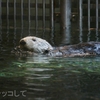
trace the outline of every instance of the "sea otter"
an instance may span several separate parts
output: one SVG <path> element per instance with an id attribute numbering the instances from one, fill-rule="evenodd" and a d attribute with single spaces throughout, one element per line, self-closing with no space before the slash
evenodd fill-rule
<path id="1" fill-rule="evenodd" d="M 59 47 L 52 47 L 46 40 L 33 36 L 29 36 L 22 38 L 19 42 L 19 46 L 14 49 L 13 52 L 15 52 L 17 54 L 25 54 L 34 55 L 34 53 L 37 54 L 41 54 L 49 56 L 62 57 L 67 57 L 82 56 L 87 56 L 96 55 L 100 55 L 100 42 L 93 42 L 81 43 L 73 45 L 67 45 Z"/>

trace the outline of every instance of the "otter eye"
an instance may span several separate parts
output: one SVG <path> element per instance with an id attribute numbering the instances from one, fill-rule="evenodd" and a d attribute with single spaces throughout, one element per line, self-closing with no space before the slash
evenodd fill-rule
<path id="1" fill-rule="evenodd" d="M 36 39 L 33 39 L 31 40 L 36 41 Z"/>

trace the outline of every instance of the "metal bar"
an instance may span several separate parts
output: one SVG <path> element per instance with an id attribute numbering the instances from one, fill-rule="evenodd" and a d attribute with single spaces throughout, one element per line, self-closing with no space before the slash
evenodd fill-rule
<path id="1" fill-rule="evenodd" d="M 82 6 L 83 0 L 79 0 L 79 28 L 80 34 L 79 39 L 80 37 L 80 42 L 82 42 L 82 38 L 83 32 L 82 34 L 83 22 L 82 24 L 83 19 L 82 21 L 83 15 L 83 10 Z"/>
<path id="2" fill-rule="evenodd" d="M 14 29 L 16 29 L 16 0 L 14 0 Z"/>
<path id="3" fill-rule="evenodd" d="M 2 0 L 0 0 L 0 31 L 2 28 L 2 4 L 1 6 Z"/>
<path id="4" fill-rule="evenodd" d="M 30 34 L 30 0 L 28 0 L 28 19 L 29 31 L 29 36 Z"/>
<path id="5" fill-rule="evenodd" d="M 50 0 L 49 3 L 50 1 L 50 28 L 51 38 L 50 39 L 52 44 L 54 45 L 53 39 L 54 35 L 54 0 Z"/>
<path id="6" fill-rule="evenodd" d="M 54 0 L 50 0 L 50 26 L 52 30 L 54 27 Z"/>
<path id="7" fill-rule="evenodd" d="M 2 4 L 1 6 L 2 0 L 0 0 L 0 45 L 2 42 Z"/>
<path id="8" fill-rule="evenodd" d="M 82 5 L 82 1 L 84 0 L 79 0 L 79 27 L 82 32 L 82 23 L 83 25 L 82 21 L 83 15 Z"/>
<path id="9" fill-rule="evenodd" d="M 90 8 L 91 8 L 90 4 L 90 0 L 88 0 L 88 31 L 90 31 Z"/>
<path id="10" fill-rule="evenodd" d="M 14 40 L 13 38 L 14 48 L 16 45 L 16 0 L 12 1 L 14 2 Z"/>
<path id="11" fill-rule="evenodd" d="M 6 0 L 7 5 L 6 9 L 7 13 L 7 37 L 6 35 L 7 39 L 7 42 L 9 42 L 9 0 Z"/>
<path id="12" fill-rule="evenodd" d="M 21 0 L 21 37 L 22 39 L 23 31 L 23 0 Z"/>
<path id="13" fill-rule="evenodd" d="M 23 0 L 21 0 L 21 28 L 23 31 Z"/>
<path id="14" fill-rule="evenodd" d="M 54 0 L 50 0 L 50 23 L 51 35 L 51 41 L 53 42 L 52 39 L 53 41 L 54 33 Z M 51 43 L 53 44 L 55 43 Z"/>
<path id="15" fill-rule="evenodd" d="M 61 30 L 63 37 L 62 43 L 66 44 L 70 44 L 70 37 L 71 33 L 70 35 L 71 27 L 71 0 L 60 0 L 61 5 L 60 8 L 61 12 L 60 10 L 61 14 Z"/>
<path id="16" fill-rule="evenodd" d="M 43 29 L 45 29 L 45 15 L 46 17 L 45 10 L 45 0 L 42 0 L 43 4 Z"/>
<path id="17" fill-rule="evenodd" d="M 60 9 L 61 11 L 60 10 L 61 14 L 61 26 L 63 29 L 67 29 L 71 24 L 71 20 L 70 22 L 71 18 L 71 1 L 69 0 L 62 0 L 60 1 L 61 5 Z"/>
<path id="18" fill-rule="evenodd" d="M 35 13 L 36 17 L 35 26 L 36 31 L 35 29 L 37 35 L 38 23 L 38 0 L 35 0 Z"/>
<path id="19" fill-rule="evenodd" d="M 7 30 L 9 30 L 9 0 L 5 1 L 7 2 Z"/>
<path id="20" fill-rule="evenodd" d="M 98 21 L 99 17 L 98 12 L 99 7 L 98 3 L 99 4 L 98 0 L 96 0 L 96 37 L 98 42 L 98 30 L 99 26 L 98 28 L 99 24 L 98 26 L 99 19 Z"/>
<path id="21" fill-rule="evenodd" d="M 96 29 L 98 32 L 98 21 L 99 23 L 98 18 L 99 20 L 98 11 L 99 7 L 98 4 L 98 0 L 96 0 Z"/>
<path id="22" fill-rule="evenodd" d="M 88 38 L 88 41 L 90 41 L 90 32 L 91 34 L 90 29 L 91 28 L 90 25 L 91 20 L 90 17 L 91 19 L 90 15 L 90 11 L 91 7 L 90 4 L 90 0 L 88 0 L 88 36 L 87 34 Z"/>

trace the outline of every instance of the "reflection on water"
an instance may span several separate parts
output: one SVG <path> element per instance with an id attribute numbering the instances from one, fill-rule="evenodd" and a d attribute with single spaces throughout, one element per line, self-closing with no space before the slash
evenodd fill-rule
<path id="1" fill-rule="evenodd" d="M 100 98 L 100 91 L 99 87 L 100 81 L 100 61 L 99 63 L 100 57 L 84 58 L 50 58 L 50 59 L 47 64 L 43 61 L 42 63 L 42 60 L 38 62 L 39 61 L 34 62 L 33 58 L 35 59 L 35 57 L 28 57 L 23 58 L 17 57 L 19 58 L 13 57 L 8 55 L 9 57 L 1 62 L 0 63 L 1 68 L 0 69 L 0 99 L 3 100 L 9 99 L 11 98 L 14 100 L 18 99 L 20 100 L 24 99 L 25 100 L 99 100 Z M 20 96 L 16 97 L 16 95 L 11 96 L 9 93 L 9 91 L 16 91 L 17 95 L 20 94 Z M 25 91 L 24 96 L 21 93 L 21 91 Z M 7 94 L 4 98 L 4 92 L 7 92 Z M 8 64 L 6 64 L 2 62 L 6 62 Z M 37 57 L 36 57 L 37 60 L 39 58 Z"/>
<path id="2" fill-rule="evenodd" d="M 1 42 L 0 45 L 0 100 L 99 100 L 100 98 L 100 87 L 99 89 L 100 81 L 100 57 L 94 57 L 88 58 L 90 57 L 80 58 L 56 58 L 41 56 L 41 55 L 33 57 L 17 57 L 13 55 L 11 55 L 11 51 L 14 46 L 18 45 L 19 40 L 22 36 L 22 34 L 18 34 L 22 31 L 18 30 L 17 29 L 15 34 L 12 33 L 15 31 L 11 30 L 7 31 L 9 33 L 6 33 L 6 30 L 2 30 L 2 37 L 0 37 Z M 55 45 L 58 45 L 62 42 L 59 40 L 63 40 L 60 38 L 62 37 L 56 37 L 56 33 L 55 33 L 55 37 L 51 38 L 47 35 L 45 35 L 46 40 L 47 40 L 52 43 L 55 43 Z M 75 39 L 76 41 L 77 44 L 79 42 L 77 38 L 78 35 L 73 32 L 72 33 L 72 38 L 73 38 L 71 43 L 74 43 Z M 88 32 L 84 32 L 83 41 L 87 41 L 86 37 Z M 95 34 L 91 32 L 90 40 L 95 40 L 95 38 L 92 38 L 96 35 Z M 27 31 L 24 32 L 23 37 L 28 35 Z M 41 33 L 37 36 L 42 37 Z M 59 36 L 62 35 L 57 33 L 58 36 Z M 8 34 L 6 37 L 5 38 L 5 34 Z M 34 31 L 33 33 L 30 35 L 34 35 Z M 51 42 L 51 39 L 55 41 Z M 24 93 L 22 96 L 22 92 Z"/>

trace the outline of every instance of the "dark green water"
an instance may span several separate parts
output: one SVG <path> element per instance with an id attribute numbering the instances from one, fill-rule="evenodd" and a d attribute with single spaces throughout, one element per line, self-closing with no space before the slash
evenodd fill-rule
<path id="1" fill-rule="evenodd" d="M 99 100 L 100 98 L 100 57 L 88 57 L 62 58 L 55 58 L 42 56 L 30 57 L 19 57 L 12 55 L 11 56 L 11 51 L 17 44 L 18 46 L 18 41 L 23 37 L 28 35 L 28 31 L 26 31 L 21 35 L 21 31 L 19 30 L 15 30 L 17 31 L 12 30 L 6 31 L 8 30 L 2 30 L 2 33 L 0 39 L 0 90 L 0 100 Z M 36 35 L 43 38 L 43 37 L 49 41 L 52 44 L 58 45 L 60 42 L 61 37 L 58 37 L 57 38 L 57 33 L 53 39 L 49 32 L 44 37 L 41 31 L 40 33 Z M 75 42 L 78 43 L 80 39 L 73 38 L 71 43 L 73 43 L 74 39 L 78 40 Z M 35 32 L 31 33 L 31 35 L 35 35 Z M 83 38 L 84 41 L 88 41 L 86 40 Z M 77 37 L 75 36 L 77 35 L 73 36 L 71 37 Z M 58 36 L 60 36 L 60 34 L 58 34 Z M 94 38 L 90 39 L 93 40 L 93 39 Z"/>

